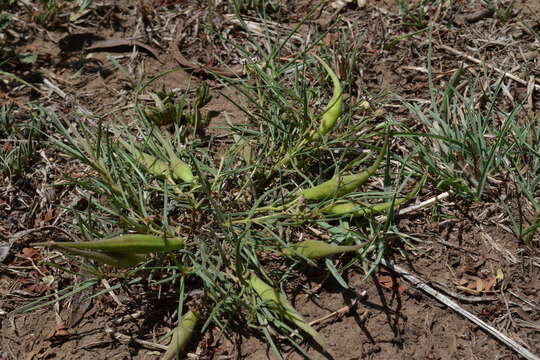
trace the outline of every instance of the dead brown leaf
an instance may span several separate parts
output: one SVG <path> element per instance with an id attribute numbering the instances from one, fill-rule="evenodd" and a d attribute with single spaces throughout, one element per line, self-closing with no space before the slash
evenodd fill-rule
<path id="1" fill-rule="evenodd" d="M 55 328 L 51 330 L 44 340 L 48 341 L 57 341 L 70 335 L 66 325 L 64 321 L 60 319 L 60 320 L 57 321 Z"/>
<path id="2" fill-rule="evenodd" d="M 21 289 L 27 292 L 36 296 L 39 296 L 43 295 L 46 291 L 50 289 L 47 285 L 41 282 L 37 282 L 26 286 L 21 287 Z"/>
<path id="3" fill-rule="evenodd" d="M 52 209 L 44 213 L 37 215 L 34 221 L 34 228 L 38 228 L 42 227 L 49 226 L 53 223 L 52 222 L 56 217 L 56 213 L 55 209 Z"/>
<path id="4" fill-rule="evenodd" d="M 403 284 L 398 287 L 398 294 L 401 295 L 409 288 L 407 285 L 406 285 Z"/>
<path id="5" fill-rule="evenodd" d="M 10 150 L 14 147 L 12 143 L 8 142 L 6 142 L 2 147 L 2 151 L 5 152 L 11 151 Z"/>
<path id="6" fill-rule="evenodd" d="M 456 288 L 460 290 L 474 295 L 478 295 L 484 293 L 491 292 L 494 288 L 497 283 L 497 278 L 494 276 L 483 279 L 478 277 L 473 277 L 469 279 L 461 279 L 454 281 Z"/>
<path id="7" fill-rule="evenodd" d="M 55 218 L 56 214 L 55 210 L 51 209 L 43 214 L 43 213 L 37 216 L 36 217 L 34 221 L 34 227 L 36 228 L 40 227 L 49 226 Z"/>
<path id="8" fill-rule="evenodd" d="M 473 275 L 477 274 L 478 269 L 485 263 L 486 259 L 484 256 L 480 256 L 477 260 L 472 257 L 467 257 L 463 266 L 463 272 Z"/>
<path id="9" fill-rule="evenodd" d="M 379 275 L 377 279 L 377 280 L 379 283 L 379 284 L 388 289 L 392 289 L 393 287 L 393 278 L 387 275 Z"/>
<path id="10" fill-rule="evenodd" d="M 47 211 L 44 216 L 43 221 L 44 219 L 45 224 L 49 224 L 55 217 L 55 211 L 56 210 L 52 209 L 48 211 Z"/>
<path id="11" fill-rule="evenodd" d="M 23 248 L 22 252 L 25 257 L 33 259 L 39 252 L 35 249 L 34 248 L 30 248 L 26 247 L 27 248 Z"/>
<path id="12" fill-rule="evenodd" d="M 389 275 L 379 275 L 377 279 L 378 282 L 384 287 L 390 290 L 393 290 L 397 285 L 397 291 L 399 295 L 401 295 L 407 290 L 408 286 L 403 284 L 401 285 L 397 284 L 397 278 L 395 283 L 394 278 Z"/>
<path id="13" fill-rule="evenodd" d="M 329 46 L 336 43 L 336 42 L 339 38 L 339 35 L 335 33 L 328 33 L 323 39 L 323 43 L 328 46 Z"/>

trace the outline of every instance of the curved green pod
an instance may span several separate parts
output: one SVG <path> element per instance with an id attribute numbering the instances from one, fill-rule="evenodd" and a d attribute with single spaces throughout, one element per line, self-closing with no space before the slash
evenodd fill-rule
<path id="1" fill-rule="evenodd" d="M 370 177 L 374 175 L 383 159 L 388 145 L 388 137 L 386 137 L 383 147 L 374 163 L 367 169 L 361 173 L 343 176 L 335 176 L 331 179 L 316 186 L 304 190 L 300 193 L 305 199 L 312 200 L 323 200 L 334 197 L 340 197 L 349 193 L 365 183 Z"/>
<path id="2" fill-rule="evenodd" d="M 308 334 L 318 343 L 324 348 L 325 346 L 323 339 L 317 331 L 308 324 L 301 314 L 296 311 L 283 294 L 274 289 L 255 275 L 253 273 L 248 280 L 249 285 L 254 289 L 258 296 L 274 309 L 278 311 L 285 319 L 291 322 Z"/>
<path id="3" fill-rule="evenodd" d="M 318 130 L 313 132 L 309 138 L 309 141 L 314 141 L 319 139 L 330 131 L 335 125 L 339 117 L 342 113 L 343 101 L 343 91 L 338 77 L 329 65 L 317 55 L 313 55 L 324 68 L 332 80 L 333 84 L 333 94 L 325 110 L 324 110 Z"/>
<path id="4" fill-rule="evenodd" d="M 180 238 L 166 238 L 154 235 L 140 234 L 126 234 L 107 239 L 93 241 L 79 242 L 62 242 L 58 243 L 53 241 L 36 243 L 32 244 L 34 246 L 44 246 L 53 248 L 60 246 L 64 248 L 95 250 L 104 251 L 117 254 L 146 254 L 154 252 L 174 251 L 183 248 L 184 240 Z"/>
<path id="5" fill-rule="evenodd" d="M 179 325 L 173 330 L 173 334 L 169 345 L 167 349 L 165 354 L 163 355 L 162 360 L 170 360 L 175 359 L 177 355 L 181 355 L 184 351 L 192 336 L 197 325 L 199 317 L 199 313 L 191 311 L 188 311 L 182 318 Z"/>
<path id="6" fill-rule="evenodd" d="M 291 256 L 295 256 L 300 255 L 307 258 L 312 259 L 318 259 L 342 253 L 350 252 L 354 252 L 364 247 L 364 244 L 356 245 L 341 245 L 329 244 L 325 242 L 317 240 L 307 240 L 300 242 L 293 245 L 288 249 L 284 249 L 283 252 L 286 255 Z"/>

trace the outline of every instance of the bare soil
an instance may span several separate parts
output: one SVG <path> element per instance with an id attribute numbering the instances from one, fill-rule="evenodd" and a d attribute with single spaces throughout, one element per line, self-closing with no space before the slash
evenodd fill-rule
<path id="1" fill-rule="evenodd" d="M 38 250 L 30 250 L 26 244 L 41 239 L 43 231 L 21 236 L 21 231 L 46 226 L 58 226 L 68 220 L 59 206 L 75 206 L 78 199 L 69 187 L 51 190 L 47 184 L 56 182 L 72 166 L 68 161 L 61 166 L 48 164 L 47 158 L 57 156 L 48 149 L 41 149 L 31 172 L 16 178 L 4 177 L 0 184 L 0 231 L 9 239 L 17 238 L 0 269 L 0 359 L 158 359 L 165 344 L 160 339 L 173 326 L 175 306 L 174 290 L 158 299 L 156 289 L 124 289 L 90 300 L 83 297 L 61 301 L 59 305 L 17 315 L 5 314 L 41 296 L 68 285 L 73 278 L 67 275 L 50 287 L 41 281 L 44 275 L 60 274 L 48 265 L 37 265 L 42 256 Z M 188 20 L 199 8 L 188 1 L 147 1 L 136 3 L 120 1 L 102 5 L 78 26 L 54 26 L 46 30 L 30 22 L 18 24 L 20 37 L 16 43 L 17 51 L 38 54 L 38 61 L 32 65 L 7 69 L 44 90 L 39 94 L 8 79 L 0 84 L 1 100 L 22 106 L 35 99 L 69 117 L 84 109 L 116 122 L 114 114 L 133 111 L 133 85 L 106 57 L 108 51 L 136 78 L 149 78 L 179 66 L 170 50 L 177 19 Z M 526 249 L 517 239 L 504 209 L 495 197 L 477 206 L 450 198 L 433 208 L 400 218 L 399 229 L 421 240 L 406 259 L 396 256 L 395 261 L 450 296 L 461 305 L 536 354 L 540 354 L 540 255 L 538 249 Z M 319 271 L 306 267 L 306 280 L 289 294 L 296 308 L 311 322 L 348 306 L 343 312 L 315 325 L 328 343 L 328 354 L 307 343 L 308 354 L 315 359 L 519 359 L 514 352 L 462 317 L 383 268 L 367 279 L 354 267 L 345 275 L 350 287 L 347 291 Z M 352 34 L 363 37 L 350 102 L 366 97 L 376 98 L 391 93 L 411 101 L 430 101 L 426 70 L 428 51 L 427 32 L 412 36 L 384 49 L 384 40 L 415 32 L 419 28 L 400 24 L 396 1 L 369 1 L 363 9 L 350 4 L 331 20 L 331 9 L 311 14 L 306 27 L 328 27 L 330 36 L 340 37 L 338 29 L 349 26 Z M 483 9 L 484 3 L 458 0 L 429 11 L 427 21 L 432 24 L 434 84 L 443 88 L 454 71 L 463 65 L 471 76 L 483 71 L 492 76 L 493 72 L 444 49 L 444 45 L 526 77 L 521 56 L 539 44 L 522 25 L 522 21 L 540 32 L 540 2 L 517 0 L 507 16 L 503 15 L 505 0 L 497 11 L 478 19 L 473 16 Z M 274 355 L 265 341 L 239 327 L 237 336 L 228 339 L 212 328 L 191 342 L 188 359 L 271 359 Z M 213 121 L 212 135 L 221 135 L 219 125 L 230 119 L 241 119 L 244 115 L 225 97 L 240 98 L 211 77 L 176 70 L 165 75 L 151 85 L 153 89 L 195 89 L 191 84 L 209 83 L 215 96 L 207 108 L 221 112 Z M 135 36 L 156 50 L 160 60 L 136 45 L 87 53 L 84 48 L 98 39 L 125 39 Z M 285 26 L 293 25 L 309 12 L 311 2 L 293 2 L 272 20 Z M 182 51 L 186 57 L 214 66 L 202 33 L 200 38 Z M 412 122 L 406 109 L 397 102 L 384 110 L 399 120 Z M 518 100 L 527 95 L 526 85 L 512 82 L 508 91 Z M 99 284 L 88 289 L 85 296 L 99 292 L 109 285 Z M 216 20 L 219 30 L 236 31 L 229 23 Z M 66 96 L 43 85 L 45 78 L 54 83 Z M 539 99 L 536 91 L 530 111 L 538 113 Z M 499 274 L 503 277 L 494 285 L 481 287 Z M 303 358 L 290 348 L 286 359 Z M 213 50 L 235 65 L 216 44 Z M 539 55 L 531 72 L 538 74 Z M 474 296 L 474 281 L 482 291 Z M 437 195 L 426 190 L 422 198 Z M 139 315 L 119 321 L 124 315 Z"/>

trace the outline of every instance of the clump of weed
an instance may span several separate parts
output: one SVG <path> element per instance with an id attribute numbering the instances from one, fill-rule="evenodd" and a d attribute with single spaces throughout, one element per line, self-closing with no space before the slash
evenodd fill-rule
<path id="1" fill-rule="evenodd" d="M 360 124 L 350 122 L 351 112 L 342 112 L 343 92 L 338 78 L 329 65 L 319 57 L 320 68 L 308 56 L 304 61 L 320 84 L 305 91 L 306 83 L 292 72 L 288 80 L 296 84 L 291 88 L 279 82 L 274 75 L 257 66 L 253 73 L 257 87 L 247 89 L 246 96 L 258 113 L 247 112 L 247 122 L 229 123 L 226 128 L 234 142 L 222 144 L 217 139 L 210 143 L 200 129 L 208 125 L 200 110 L 210 98 L 208 87 L 200 88 L 193 104 L 164 92 L 153 95 L 155 106 L 140 103 L 129 127 L 108 125 L 87 119 L 69 127 L 52 113 L 46 115 L 58 134 L 49 138 L 61 152 L 85 165 L 88 170 L 87 177 L 66 179 L 86 192 L 88 207 L 84 211 L 72 209 L 86 242 L 44 242 L 37 244 L 61 251 L 67 256 L 80 256 L 91 262 L 85 265 L 89 278 L 119 275 L 156 285 L 167 283 L 180 284 L 181 323 L 188 318 L 191 329 L 211 322 L 225 331 L 230 331 L 229 324 L 234 319 L 243 321 L 254 329 L 266 329 L 268 322 L 300 351 L 295 339 L 306 335 L 324 347 L 324 340 L 286 300 L 285 292 L 288 276 L 299 263 L 321 264 L 344 288 L 349 287 L 341 275 L 343 270 L 358 263 L 368 274 L 376 268 L 377 261 L 388 249 L 384 239 L 391 231 L 391 215 L 386 223 L 357 226 L 366 218 L 390 212 L 402 201 L 396 196 L 417 171 L 403 163 L 394 176 L 386 175 L 387 187 L 382 191 L 366 193 L 360 191 L 363 184 L 378 174 L 384 158 L 392 155 L 388 150 L 390 126 L 385 123 L 366 131 L 367 121 Z M 301 242 L 297 235 L 308 225 L 330 232 L 330 243 L 319 241 Z M 198 298 L 187 300 L 184 287 L 186 283 L 200 283 L 202 293 Z M 279 259 L 284 273 L 263 265 L 270 258 Z M 342 253 L 352 254 L 341 268 L 331 258 Z M 325 101 L 326 75 L 330 75 L 332 97 Z M 279 355 L 274 336 L 263 330 L 265 336 Z M 185 340 L 175 338 L 171 344 L 178 351 Z M 164 251 L 159 256 L 148 255 L 150 247 Z M 349 210 L 335 210 L 345 202 L 353 206 Z M 397 189 L 392 189 L 391 182 L 401 182 Z M 295 129 L 290 126 L 295 116 L 298 122 Z M 293 332 L 294 327 L 303 330 L 303 335 Z M 178 329 L 175 336 L 189 336 Z M 320 103 L 326 103 L 321 110 L 314 110 Z M 291 112 L 281 111 L 286 103 Z M 171 239 L 181 239 L 176 247 Z M 406 199 L 413 199 L 419 188 Z M 354 143 L 356 151 L 346 149 Z"/>

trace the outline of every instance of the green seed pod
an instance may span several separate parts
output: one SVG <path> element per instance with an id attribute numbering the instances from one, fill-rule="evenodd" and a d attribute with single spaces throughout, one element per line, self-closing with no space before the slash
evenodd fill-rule
<path id="1" fill-rule="evenodd" d="M 322 200 L 334 197 L 340 197 L 349 193 L 365 183 L 370 177 L 374 175 L 384 157 L 388 143 L 388 137 L 386 137 L 385 142 L 382 149 L 374 163 L 369 168 L 362 172 L 357 174 L 342 176 L 335 176 L 329 180 L 316 186 L 303 190 L 301 194 L 305 199 L 314 200 Z"/>
<path id="2" fill-rule="evenodd" d="M 342 177 L 336 176 L 329 180 L 314 187 L 303 190 L 302 195 L 305 199 L 312 200 L 322 200 L 334 197 L 340 197 L 353 191 L 367 181 L 371 175 L 369 173 L 369 169 L 359 174 L 347 175 Z"/>
<path id="3" fill-rule="evenodd" d="M 136 150 L 136 159 L 145 166 L 148 170 L 150 174 L 160 177 L 169 175 L 170 169 L 169 165 L 167 162 L 160 160 L 153 156 L 144 152 Z"/>
<path id="4" fill-rule="evenodd" d="M 185 162 L 178 158 L 174 153 L 170 153 L 171 158 L 170 162 L 171 174 L 172 178 L 176 180 L 182 180 L 188 183 L 192 183 L 194 181 L 194 177 L 191 169 L 189 165 Z"/>
<path id="5" fill-rule="evenodd" d="M 168 165 L 170 165 L 168 169 L 173 180 L 181 180 L 189 183 L 193 182 L 194 178 L 192 171 L 190 167 L 187 163 L 183 161 L 176 155 L 175 150 L 167 136 L 163 136 L 160 132 L 156 130 L 154 134 L 160 142 L 165 149 L 170 159 Z"/>
<path id="6" fill-rule="evenodd" d="M 63 252 L 74 255 L 83 257 L 87 259 L 93 260 L 99 263 L 104 264 L 110 265 L 117 268 L 126 268 L 134 266 L 143 261 L 147 257 L 142 254 L 122 254 L 102 252 L 90 250 L 85 250 L 67 247 L 65 247 L 57 243 L 51 242 L 53 244 L 49 247 L 60 250 Z"/>
<path id="7" fill-rule="evenodd" d="M 387 202 L 378 204 L 371 206 L 365 207 L 361 207 L 357 204 L 350 201 L 346 201 L 341 203 L 327 207 L 328 208 L 323 209 L 323 212 L 333 215 L 338 216 L 345 215 L 349 215 L 352 217 L 362 217 L 383 212 L 387 210 L 392 206 L 392 202 Z M 410 199 L 404 198 L 397 198 L 393 203 L 395 208 Z"/>
<path id="8" fill-rule="evenodd" d="M 65 248 L 97 250 L 118 254 L 131 254 L 133 253 L 144 254 L 155 252 L 174 251 L 183 248 L 184 242 L 182 238 L 166 238 L 158 236 L 143 234 L 126 234 L 107 239 L 83 242 L 66 242 L 56 243 L 55 241 L 35 243 L 31 245 L 36 246 L 46 246 L 50 247 L 61 246 Z"/>
<path id="9" fill-rule="evenodd" d="M 314 141 L 319 139 L 330 131 L 335 125 L 339 117 L 342 113 L 343 99 L 343 91 L 339 79 L 335 73 L 326 62 L 316 55 L 313 55 L 324 68 L 333 81 L 333 95 L 323 113 L 319 129 L 309 136 L 309 141 Z"/>
<path id="10" fill-rule="evenodd" d="M 163 355 L 162 360 L 170 360 L 175 359 L 177 355 L 181 355 L 185 349 L 191 338 L 199 318 L 199 314 L 193 311 L 189 311 L 183 316 L 181 321 L 179 325 L 173 330 L 172 338 L 170 343 L 167 349 L 165 354 Z"/>
<path id="11" fill-rule="evenodd" d="M 295 256 L 300 255 L 307 258 L 312 259 L 318 259 L 342 253 L 359 251 L 358 250 L 365 246 L 363 244 L 357 245 L 341 245 L 329 244 L 325 242 L 317 240 L 306 240 L 291 246 L 291 249 L 284 249 L 283 252 L 286 255 L 291 256 Z"/>
<path id="12" fill-rule="evenodd" d="M 267 305 L 277 311 L 287 320 L 291 322 L 308 334 L 318 343 L 324 348 L 325 346 L 323 339 L 317 331 L 310 326 L 302 316 L 302 315 L 297 312 L 288 301 L 285 296 L 268 285 L 254 274 L 252 274 L 248 282 L 261 299 L 265 301 Z"/>
<path id="13" fill-rule="evenodd" d="M 145 167 L 149 173 L 157 177 L 170 177 L 176 180 L 181 179 L 187 182 L 191 182 L 193 180 L 193 176 L 189 167 L 186 163 L 181 160 L 171 151 L 169 153 L 171 160 L 170 164 L 151 155 L 137 149 L 133 146 L 131 146 L 121 138 L 119 140 L 126 150 L 132 153 L 135 159 Z"/>
<path id="14" fill-rule="evenodd" d="M 386 211 L 392 206 L 396 208 L 402 204 L 414 198 L 421 189 L 427 177 L 425 174 L 412 190 L 405 197 L 397 198 L 392 202 L 387 202 L 365 207 L 359 207 L 356 203 L 349 201 L 345 201 L 332 205 L 326 207 L 322 209 L 322 212 L 337 216 L 348 215 L 352 217 L 362 217 Z"/>

